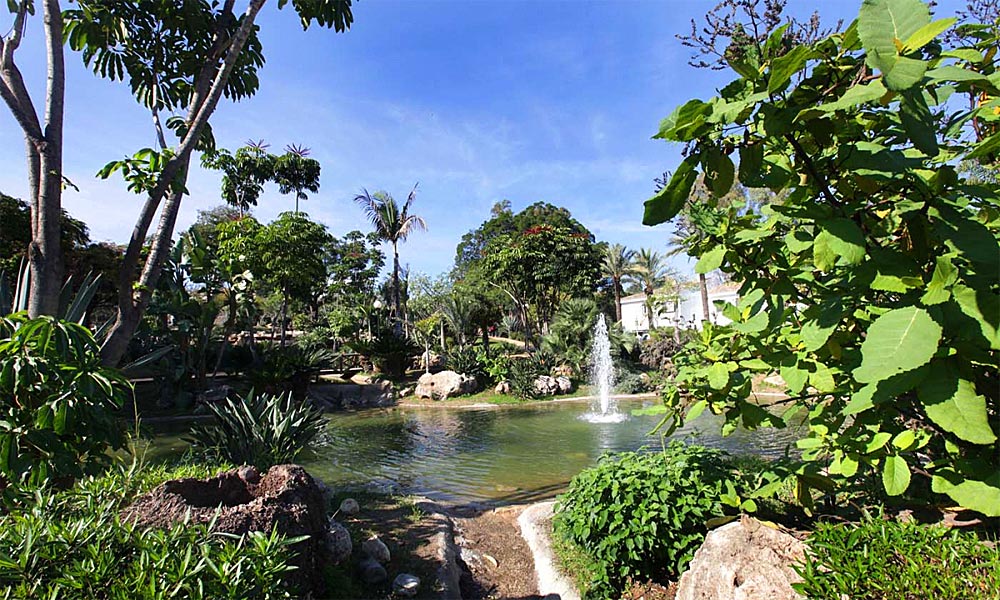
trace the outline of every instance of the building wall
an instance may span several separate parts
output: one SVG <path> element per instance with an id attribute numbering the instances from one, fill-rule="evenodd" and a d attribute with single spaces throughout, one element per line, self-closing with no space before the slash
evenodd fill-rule
<path id="1" fill-rule="evenodd" d="M 678 323 L 681 327 L 700 329 L 703 318 L 703 313 L 700 292 L 697 288 L 682 293 L 676 312 L 671 310 L 663 312 L 655 316 L 654 320 L 656 327 L 671 327 Z M 645 332 L 649 330 L 646 313 L 644 296 L 632 297 L 622 302 L 622 323 L 624 330 L 632 332 Z M 716 300 L 735 304 L 739 298 L 736 290 L 725 289 L 709 293 L 710 313 L 709 318 L 713 323 L 722 324 L 727 324 L 731 321 L 724 316 L 719 308 L 715 306 Z"/>

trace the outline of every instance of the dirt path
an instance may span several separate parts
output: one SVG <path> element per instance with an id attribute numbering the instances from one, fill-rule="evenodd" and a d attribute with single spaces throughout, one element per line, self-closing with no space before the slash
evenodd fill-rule
<path id="1" fill-rule="evenodd" d="M 456 510 L 456 543 L 460 549 L 461 557 L 468 570 L 463 576 L 461 582 L 462 597 L 466 600 L 495 599 L 539 599 L 533 557 L 530 549 L 521 534 L 517 519 L 523 509 L 520 505 L 493 509 Z"/>

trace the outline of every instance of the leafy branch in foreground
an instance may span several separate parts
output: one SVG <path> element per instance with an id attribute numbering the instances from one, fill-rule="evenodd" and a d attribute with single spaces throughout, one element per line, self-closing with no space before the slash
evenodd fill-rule
<path id="1" fill-rule="evenodd" d="M 744 211 L 745 201 L 717 211 L 719 218 L 691 253 L 698 257 L 697 272 L 721 269 L 742 284 L 739 304 L 725 307 L 730 326 L 707 326 L 678 358 L 678 385 L 692 394 L 689 403 L 674 389 L 664 396 L 674 425 L 706 409 L 726 417 L 724 431 L 766 425 L 779 427 L 804 418 L 808 433 L 797 443 L 804 460 L 794 475 L 800 501 L 809 507 L 813 487 L 832 492 L 839 485 L 875 479 L 890 497 L 929 487 L 963 507 L 1000 517 L 1000 386 L 996 365 L 1000 364 L 1000 196 L 995 180 L 966 181 L 955 166 L 965 161 L 995 166 L 1000 155 L 1000 73 L 997 69 L 998 23 L 960 25 L 962 45 L 949 45 L 938 38 L 956 19 L 932 20 L 928 7 L 918 0 L 866 0 L 857 19 L 845 31 L 786 49 L 788 30 L 783 25 L 770 34 L 760 52 L 728 57 L 728 64 L 740 76 L 709 101 L 690 100 L 663 121 L 657 138 L 687 144 L 686 156 L 664 188 L 646 203 L 645 224 L 654 225 L 671 219 L 683 208 L 700 173 L 713 195 L 703 201 L 711 207 L 738 182 L 749 188 L 765 187 L 781 194 L 781 201 L 756 211 Z M 779 373 L 787 385 L 786 413 L 779 416 L 760 408 L 752 396 L 751 375 Z"/>

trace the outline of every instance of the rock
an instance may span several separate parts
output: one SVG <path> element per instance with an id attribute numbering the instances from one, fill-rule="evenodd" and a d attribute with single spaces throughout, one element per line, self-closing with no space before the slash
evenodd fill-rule
<path id="1" fill-rule="evenodd" d="M 564 376 L 559 376 L 555 378 L 558 388 L 560 394 L 566 394 L 572 392 L 573 386 L 572 381 L 568 377 Z"/>
<path id="2" fill-rule="evenodd" d="M 509 395 L 511 392 L 511 386 L 510 381 L 504 380 L 499 382 L 496 386 L 494 390 L 496 394 L 505 395 Z"/>
<path id="3" fill-rule="evenodd" d="M 543 375 L 535 379 L 534 387 L 537 394 L 544 396 L 551 396 L 557 394 L 559 391 L 559 385 L 554 377 Z"/>
<path id="4" fill-rule="evenodd" d="M 400 573 L 393 581 L 393 592 L 401 596 L 408 597 L 414 597 L 419 591 L 420 583 L 420 579 L 416 576 L 404 573 Z"/>
<path id="5" fill-rule="evenodd" d="M 564 364 L 556 367 L 552 370 L 552 375 L 556 377 L 562 377 L 571 378 L 574 374 L 573 368 L 569 365 Z"/>
<path id="6" fill-rule="evenodd" d="M 389 381 L 377 381 L 379 382 L 359 384 L 355 383 L 345 384 L 322 384 L 310 386 L 308 394 L 309 399 L 315 406 L 325 409 L 333 409 L 340 408 L 347 409 L 391 406 L 395 401 L 395 394 Z"/>
<path id="7" fill-rule="evenodd" d="M 332 563 L 337 564 L 349 558 L 352 552 L 353 545 L 349 531 L 341 524 L 331 519 L 324 540 Z"/>
<path id="8" fill-rule="evenodd" d="M 360 511 L 360 507 L 357 501 L 352 498 L 346 498 L 341 503 L 338 510 L 342 514 L 350 516 L 357 515 Z"/>
<path id="9" fill-rule="evenodd" d="M 372 537 L 362 542 L 362 551 L 366 557 L 373 559 L 382 564 L 386 564 L 390 562 L 391 558 L 390 552 L 387 546 L 377 537 Z"/>
<path id="10" fill-rule="evenodd" d="M 752 518 L 744 516 L 740 520 L 709 532 L 704 543 L 695 554 L 687 570 L 679 580 L 676 600 L 751 600 L 763 598 L 770 600 L 798 600 L 802 598 L 790 585 L 801 580 L 791 565 L 804 558 L 805 545 L 794 537 L 767 526 Z"/>
<path id="11" fill-rule="evenodd" d="M 399 392 L 399 397 L 406 397 L 412 395 L 413 393 L 414 388 L 412 387 L 403 387 Z"/>
<path id="12" fill-rule="evenodd" d="M 361 561 L 359 566 L 361 573 L 361 577 L 364 582 L 368 584 L 377 584 L 383 582 L 388 578 L 388 574 L 385 568 L 377 561 L 371 558 L 366 558 Z"/>
<path id="13" fill-rule="evenodd" d="M 451 396 L 474 393 L 477 389 L 478 384 L 474 377 L 452 371 L 442 371 L 434 374 L 426 373 L 419 378 L 415 391 L 416 396 L 423 398 L 445 399 Z"/>
<path id="14" fill-rule="evenodd" d="M 262 475 L 251 466 L 229 471 L 208 479 L 184 478 L 165 482 L 137 499 L 122 511 L 121 518 L 141 528 L 167 529 L 179 523 L 207 524 L 215 519 L 214 532 L 244 535 L 253 531 L 270 532 L 274 530 L 286 537 L 309 536 L 296 546 L 297 553 L 292 562 L 298 568 L 285 575 L 290 583 L 317 596 L 323 597 L 326 593 L 320 567 L 331 559 L 327 553 L 326 538 L 328 523 L 322 491 L 310 475 L 299 465 L 275 465 Z"/>

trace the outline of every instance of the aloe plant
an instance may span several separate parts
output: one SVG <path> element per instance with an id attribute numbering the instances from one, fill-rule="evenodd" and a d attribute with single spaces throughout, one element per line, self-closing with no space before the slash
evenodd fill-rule
<path id="1" fill-rule="evenodd" d="M 221 402 L 206 405 L 214 417 L 214 424 L 193 428 L 191 440 L 195 448 L 206 450 L 233 464 L 248 464 L 263 470 L 273 465 L 292 462 L 316 437 L 322 430 L 326 420 L 320 412 L 310 406 L 294 402 L 290 394 L 276 396 L 264 394 L 258 396 L 252 391 L 244 398 L 228 398 Z"/>

